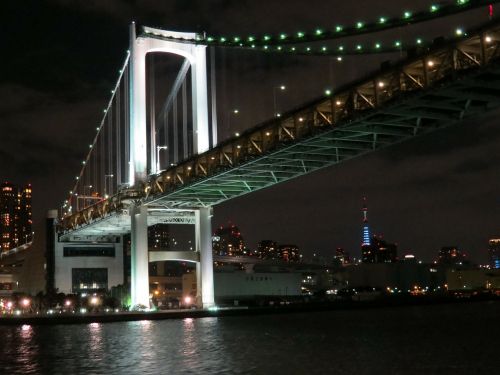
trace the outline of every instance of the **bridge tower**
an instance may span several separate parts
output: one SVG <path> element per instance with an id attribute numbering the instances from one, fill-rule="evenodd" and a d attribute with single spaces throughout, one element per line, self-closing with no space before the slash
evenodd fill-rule
<path id="1" fill-rule="evenodd" d="M 151 143 L 148 151 L 148 139 L 146 97 L 146 54 L 156 52 L 169 53 L 184 57 L 191 70 L 194 146 L 195 152 L 201 153 L 209 149 L 208 97 L 207 90 L 206 46 L 194 43 L 201 37 L 195 33 L 175 32 L 146 27 L 143 34 L 136 36 L 135 22 L 130 25 L 130 89 L 129 93 L 130 105 L 130 143 L 129 186 L 141 189 L 149 174 L 156 174 L 156 145 Z M 139 304 L 149 306 L 147 218 L 148 214 L 147 207 L 139 202 L 132 205 L 130 210 L 131 220 L 131 293 L 132 307 Z M 214 304 L 212 248 L 211 239 L 211 208 L 200 208 L 196 213 L 195 231 L 197 242 L 197 249 L 200 253 L 200 261 L 197 267 L 199 290 L 201 282 L 201 299 L 204 309 Z M 150 158 L 150 170 L 148 171 L 148 154 Z"/>

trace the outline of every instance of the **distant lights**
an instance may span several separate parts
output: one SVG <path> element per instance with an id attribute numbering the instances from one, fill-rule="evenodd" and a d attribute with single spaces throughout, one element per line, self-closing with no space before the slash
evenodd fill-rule
<path id="1" fill-rule="evenodd" d="M 455 34 L 458 36 L 462 36 L 464 34 L 463 29 L 459 28 L 458 27 L 455 31 Z"/>
<path id="2" fill-rule="evenodd" d="M 383 88 L 385 85 L 386 84 L 382 81 L 379 81 L 378 83 L 378 87 Z"/>
<path id="3" fill-rule="evenodd" d="M 325 95 L 328 96 L 329 96 L 333 93 L 332 92 L 330 89 L 326 89 L 325 91 Z"/>
<path id="4" fill-rule="evenodd" d="M 241 136 L 240 135 L 240 133 L 236 132 L 235 135 L 237 137 Z"/>
<path id="5" fill-rule="evenodd" d="M 357 45 L 356 48 L 356 50 L 359 50 L 357 51 L 362 50 L 362 45 Z"/>
<path id="6" fill-rule="evenodd" d="M 434 61 L 430 60 L 427 62 L 427 64 L 429 67 L 433 67 L 434 65 Z"/>
<path id="7" fill-rule="evenodd" d="M 411 18 L 412 14 L 411 12 L 407 11 L 406 10 L 403 14 L 403 17 L 406 19 Z"/>
<path id="8" fill-rule="evenodd" d="M 375 49 L 380 49 L 381 48 L 381 44 L 380 43 L 376 43 L 375 45 Z"/>
<path id="9" fill-rule="evenodd" d="M 490 36 L 486 36 L 485 38 L 485 42 L 488 43 L 489 43 L 493 40 L 492 39 Z"/>
<path id="10" fill-rule="evenodd" d="M 384 24 L 386 22 L 386 18 L 384 17 L 380 17 L 379 19 L 379 23 L 382 24 Z"/>
<path id="11" fill-rule="evenodd" d="M 400 47 L 401 46 L 401 42 L 399 41 L 395 41 L 394 45 L 396 46 L 394 47 Z"/>
<path id="12" fill-rule="evenodd" d="M 339 100 L 338 100 L 334 103 L 338 106 L 339 106 L 343 103 Z"/>
<path id="13" fill-rule="evenodd" d="M 316 29 L 315 34 L 317 35 L 321 35 L 323 32 L 324 31 L 320 29 Z"/>
<path id="14" fill-rule="evenodd" d="M 251 36 L 247 38 L 249 39 L 247 40 L 250 42 L 252 42 L 256 39 L 252 36 Z"/>
<path id="15" fill-rule="evenodd" d="M 422 44 L 422 38 L 421 40 L 420 38 L 416 40 L 417 45 L 418 44 Z"/>
<path id="16" fill-rule="evenodd" d="M 304 37 L 305 34 L 302 32 L 298 32 L 297 35 L 298 38 L 300 38 Z"/>
<path id="17" fill-rule="evenodd" d="M 343 29 L 343 27 L 339 25 L 337 25 L 335 29 L 336 32 L 341 32 Z"/>
<path id="18" fill-rule="evenodd" d="M 357 28 L 359 29 L 363 28 L 364 24 L 363 22 L 357 22 L 356 25 Z"/>
<path id="19" fill-rule="evenodd" d="M 280 39 L 283 40 L 287 38 L 287 35 L 285 34 L 280 34 Z"/>
<path id="20" fill-rule="evenodd" d="M 221 37 L 220 40 L 220 42 L 224 43 L 226 40 L 226 38 L 225 37 Z"/>
<path id="21" fill-rule="evenodd" d="M 434 4 L 432 6 L 431 4 L 430 10 L 431 12 L 435 12 L 439 10 L 439 6 Z"/>
<path id="22" fill-rule="evenodd" d="M 340 56 L 338 56 L 337 59 L 337 61 L 341 62 L 342 61 L 342 57 Z"/>
<path id="23" fill-rule="evenodd" d="M 272 38 L 268 35 L 265 35 L 264 38 L 265 41 L 267 41 L 271 39 Z"/>

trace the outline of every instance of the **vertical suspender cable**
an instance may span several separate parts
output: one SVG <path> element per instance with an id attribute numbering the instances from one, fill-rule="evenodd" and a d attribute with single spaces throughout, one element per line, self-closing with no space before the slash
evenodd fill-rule
<path id="1" fill-rule="evenodd" d="M 117 192 L 119 187 L 122 183 L 121 174 L 121 134 L 120 130 L 121 120 L 121 89 L 122 85 L 121 83 L 117 90 L 116 103 L 116 117 L 115 121 L 116 131 L 116 174 Z"/>
<path id="2" fill-rule="evenodd" d="M 177 100 L 177 94 L 173 99 L 172 105 L 173 127 L 173 154 L 174 152 L 173 159 L 173 161 L 176 165 L 179 161 L 179 152 L 178 148 L 179 142 L 179 136 L 178 131 L 179 125 L 177 119 L 177 111 L 178 107 Z"/>
<path id="3" fill-rule="evenodd" d="M 185 79 L 184 80 L 182 84 L 182 111 L 183 145 L 183 156 L 185 160 L 189 157 L 188 142 L 187 116 L 187 87 Z"/>
<path id="4" fill-rule="evenodd" d="M 114 176 L 113 169 L 113 112 L 111 107 L 108 116 L 108 121 L 107 125 L 108 127 L 107 131 L 108 137 L 108 145 L 107 143 L 108 151 L 108 169 L 107 173 L 109 181 L 108 188 L 109 195 L 113 195 Z"/>

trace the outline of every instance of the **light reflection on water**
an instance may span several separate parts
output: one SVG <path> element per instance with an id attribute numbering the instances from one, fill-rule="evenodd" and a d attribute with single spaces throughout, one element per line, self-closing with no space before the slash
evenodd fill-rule
<path id="1" fill-rule="evenodd" d="M 496 338 L 500 332 L 497 321 L 500 311 L 500 303 L 477 303 L 475 304 L 411 307 L 327 312 L 304 314 L 150 321 L 79 325 L 0 327 L 0 374 L 7 374 L 274 374 L 410 374 L 433 373 L 447 374 L 496 373 Z"/>

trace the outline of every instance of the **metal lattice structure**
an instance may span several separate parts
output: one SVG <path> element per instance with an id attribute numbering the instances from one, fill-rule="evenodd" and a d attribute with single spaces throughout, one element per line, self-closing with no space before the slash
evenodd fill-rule
<path id="1" fill-rule="evenodd" d="M 445 45 L 439 46 L 394 66 L 385 68 L 365 79 L 361 80 L 331 94 L 247 131 L 202 154 L 197 155 L 151 177 L 139 190 L 124 190 L 111 197 L 63 219 L 60 228 L 62 234 L 93 225 L 98 225 L 100 221 L 111 215 L 118 214 L 133 200 L 152 207 L 159 206 L 171 209 L 193 209 L 213 206 L 233 198 L 265 188 L 426 133 L 456 124 L 465 119 L 477 116 L 500 105 L 500 26 L 497 22 L 461 40 Z"/>

